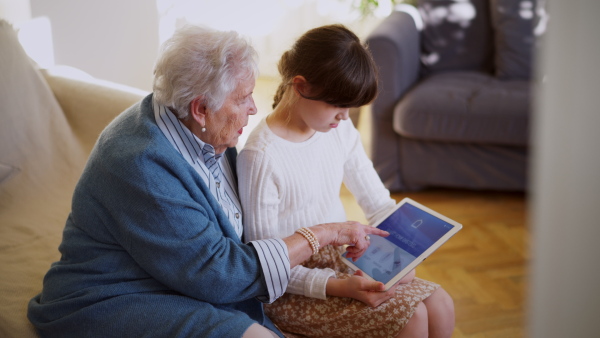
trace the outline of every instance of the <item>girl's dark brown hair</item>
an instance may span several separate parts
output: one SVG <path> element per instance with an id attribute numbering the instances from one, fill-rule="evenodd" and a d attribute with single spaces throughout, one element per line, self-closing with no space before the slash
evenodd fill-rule
<path id="1" fill-rule="evenodd" d="M 274 98 L 273 109 L 279 104 L 286 89 L 293 77 L 299 75 L 304 77 L 309 84 L 310 92 L 305 92 L 298 91 L 301 96 L 307 99 L 321 101 L 341 108 L 358 107 L 370 103 L 377 95 L 377 68 L 368 49 L 361 44 L 359 38 L 352 32 L 342 25 L 328 25 L 309 30 L 295 42 L 291 49 L 285 52 L 278 63 L 278 69 L 283 79 Z"/>

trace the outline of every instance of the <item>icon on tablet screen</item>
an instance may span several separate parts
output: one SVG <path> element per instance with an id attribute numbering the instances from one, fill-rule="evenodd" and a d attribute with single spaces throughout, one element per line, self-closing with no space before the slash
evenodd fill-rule
<path id="1" fill-rule="evenodd" d="M 420 219 L 416 221 L 411 224 L 411 225 L 413 228 L 417 228 L 424 222 L 422 221 L 424 220 Z"/>

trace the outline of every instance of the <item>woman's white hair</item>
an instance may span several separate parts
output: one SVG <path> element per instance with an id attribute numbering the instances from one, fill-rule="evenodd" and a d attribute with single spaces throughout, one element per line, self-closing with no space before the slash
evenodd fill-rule
<path id="1" fill-rule="evenodd" d="M 160 53 L 154 68 L 154 80 L 153 87 L 154 97 L 157 103 L 174 109 L 179 118 L 186 118 L 189 114 L 189 109 L 191 101 L 200 95 L 204 99 L 204 104 L 209 109 L 215 111 L 220 109 L 228 96 L 235 90 L 240 80 L 258 76 L 258 57 L 256 52 L 249 42 L 234 31 L 223 32 L 197 26 L 187 25 L 175 31 L 173 36 L 162 44 Z"/>

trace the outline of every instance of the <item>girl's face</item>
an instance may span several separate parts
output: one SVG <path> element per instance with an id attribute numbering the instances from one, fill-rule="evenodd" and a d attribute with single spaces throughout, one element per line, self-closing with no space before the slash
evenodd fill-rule
<path id="1" fill-rule="evenodd" d="M 334 106 L 324 102 L 300 98 L 297 104 L 299 105 L 299 120 L 307 127 L 315 131 L 322 132 L 327 132 L 334 128 L 337 128 L 341 120 L 347 120 L 349 116 L 349 108 L 343 108 Z"/>

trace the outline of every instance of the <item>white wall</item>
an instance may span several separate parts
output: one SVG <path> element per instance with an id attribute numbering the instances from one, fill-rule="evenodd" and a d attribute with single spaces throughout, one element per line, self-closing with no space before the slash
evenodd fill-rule
<path id="1" fill-rule="evenodd" d="M 549 2 L 550 24 L 541 59 L 542 72 L 548 74 L 548 80 L 541 88 L 536 114 L 534 145 L 535 153 L 532 175 L 533 179 L 533 193 L 531 207 L 533 254 L 531 274 L 529 313 L 529 336 L 538 338 L 599 337 L 600 291 L 600 186 L 600 39 L 600 20 L 600 0 L 571 0 Z"/>
<path id="2" fill-rule="evenodd" d="M 96 77 L 151 91 L 152 71 L 159 44 L 158 29 L 158 17 L 155 0 L 52 0 L 30 0 L 32 17 L 49 16 L 52 25 L 55 59 L 56 63 L 80 68 Z"/>
<path id="3" fill-rule="evenodd" d="M 379 0 L 380 8 L 373 15 L 360 19 L 360 12 L 354 5 L 358 2 L 353 0 L 235 0 L 157 0 L 161 21 L 161 41 L 170 37 L 175 28 L 184 23 L 189 23 L 208 26 L 218 30 L 235 30 L 250 38 L 259 55 L 259 65 L 261 76 L 274 77 L 279 76 L 276 65 L 283 52 L 290 48 L 296 39 L 309 29 L 327 24 L 340 23 L 349 27 L 361 38 L 365 38 L 375 25 L 391 12 L 393 6 L 389 0 Z"/>
<path id="4" fill-rule="evenodd" d="M 31 19 L 31 10 L 29 0 L 0 0 L 0 17 L 10 22 L 14 25 L 23 22 L 23 21 Z"/>
<path id="5" fill-rule="evenodd" d="M 353 8 L 353 0 L 332 0 L 328 1 L 306 0 L 260 0 L 255 1 L 239 0 L 102 0 L 0 0 L 0 6 L 5 3 L 13 11 L 30 11 L 32 17 L 48 16 L 52 26 L 52 38 L 54 46 L 54 59 L 57 64 L 72 66 L 83 70 L 94 76 L 151 91 L 152 70 L 160 42 L 170 35 L 177 25 L 186 21 L 223 30 L 232 29 L 250 37 L 259 54 L 261 75 L 277 77 L 276 65 L 281 54 L 290 47 L 294 40 L 308 29 L 326 24 L 337 23 L 345 24 L 363 39 L 385 15 L 385 11 L 364 20 L 359 20 L 359 11 Z M 387 1 L 381 1 L 384 10 L 391 11 L 391 4 Z"/>

